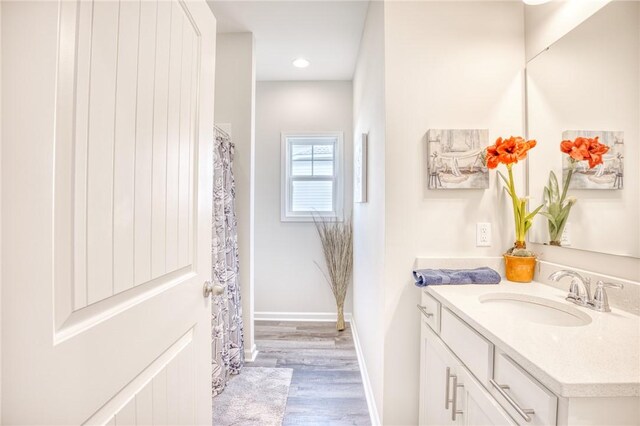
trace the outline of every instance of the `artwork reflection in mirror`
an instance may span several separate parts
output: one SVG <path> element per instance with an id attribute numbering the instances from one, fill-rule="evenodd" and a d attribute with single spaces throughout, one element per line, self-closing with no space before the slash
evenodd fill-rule
<path id="1" fill-rule="evenodd" d="M 566 154 L 563 160 L 563 181 L 569 180 L 568 189 L 623 189 L 624 165 L 624 132 L 612 131 L 564 131 L 562 136 L 563 142 L 561 150 Z M 583 140 L 595 140 L 602 148 L 596 153 L 590 152 L 586 144 L 576 146 L 575 142 Z"/>
<path id="2" fill-rule="evenodd" d="M 554 245 L 623 256 L 640 257 L 640 2 L 610 2 L 527 64 L 527 137 L 538 140 L 537 155 L 528 158 L 528 193 L 534 206 L 544 204 L 543 213 L 537 216 L 529 234 L 530 242 Z"/>

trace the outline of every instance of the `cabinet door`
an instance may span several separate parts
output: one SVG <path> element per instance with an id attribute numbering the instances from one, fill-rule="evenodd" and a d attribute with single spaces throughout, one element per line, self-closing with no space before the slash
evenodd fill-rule
<path id="1" fill-rule="evenodd" d="M 420 425 L 431 426 L 444 426 L 460 424 L 460 417 L 454 421 L 452 417 L 452 403 L 449 401 L 454 392 L 452 375 L 455 377 L 459 362 L 445 346 L 437 335 L 422 321 L 421 330 L 421 358 L 420 381 L 420 411 L 419 419 Z"/>
<path id="2" fill-rule="evenodd" d="M 465 367 L 457 367 L 457 373 L 458 381 L 462 386 L 457 389 L 458 399 L 462 413 L 458 416 L 464 420 L 464 425 L 473 426 L 502 425 L 518 425 L 498 403 L 494 398 L 471 374 Z"/>

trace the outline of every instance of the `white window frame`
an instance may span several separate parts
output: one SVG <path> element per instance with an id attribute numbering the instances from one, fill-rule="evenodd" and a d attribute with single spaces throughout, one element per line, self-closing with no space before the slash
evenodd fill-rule
<path id="1" fill-rule="evenodd" d="M 314 214 L 317 218 L 331 220 L 343 221 L 344 189 L 344 182 L 343 151 L 344 147 L 343 136 L 343 132 L 339 131 L 333 131 L 329 132 L 281 132 L 281 222 L 312 222 Z M 293 212 L 291 209 L 291 195 L 292 181 L 295 179 L 291 176 L 290 145 L 286 142 L 290 138 L 304 138 L 315 137 L 336 138 L 336 145 L 334 149 L 334 165 L 333 176 L 322 177 L 294 178 L 297 180 L 333 180 L 334 186 L 333 199 L 333 206 L 334 210 L 331 212 Z"/>

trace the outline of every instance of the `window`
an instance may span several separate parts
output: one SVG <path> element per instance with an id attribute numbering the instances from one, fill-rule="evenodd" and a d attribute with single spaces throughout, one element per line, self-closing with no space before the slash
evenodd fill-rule
<path id="1" fill-rule="evenodd" d="M 342 195 L 343 191 L 342 162 L 341 163 L 343 137 L 341 132 L 313 133 L 312 134 L 288 133 L 282 133 L 282 202 L 281 221 L 313 221 L 313 215 L 342 220 Z"/>

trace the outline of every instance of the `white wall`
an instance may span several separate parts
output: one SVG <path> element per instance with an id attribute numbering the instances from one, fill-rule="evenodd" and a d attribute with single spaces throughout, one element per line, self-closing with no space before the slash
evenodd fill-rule
<path id="1" fill-rule="evenodd" d="M 234 169 L 234 176 L 236 184 L 236 209 L 238 225 L 238 240 L 240 264 L 240 282 L 243 313 L 245 353 L 249 360 L 255 352 L 253 321 L 254 309 L 254 226 L 253 211 L 254 189 L 253 181 L 254 161 L 255 58 L 254 51 L 254 39 L 252 33 L 230 33 L 226 34 L 218 34 L 216 55 L 215 118 L 216 124 L 231 124 L 232 139 L 235 144 Z"/>
<path id="2" fill-rule="evenodd" d="M 336 312 L 335 302 L 329 286 L 314 261 L 325 267 L 319 239 L 313 222 L 280 222 L 281 180 L 281 132 L 344 131 L 344 163 L 345 185 L 344 197 L 345 215 L 349 217 L 352 201 L 352 82 L 336 81 L 316 82 L 258 82 L 256 96 L 255 201 L 255 313 L 331 313 Z M 345 313 L 351 312 L 351 289 L 345 305 Z"/>
<path id="3" fill-rule="evenodd" d="M 354 251 L 353 316 L 357 329 L 367 375 L 370 382 L 376 407 L 370 407 L 370 410 L 378 410 L 377 417 L 382 418 L 383 378 L 383 324 L 384 270 L 385 170 L 385 110 L 384 85 L 384 2 L 370 2 L 353 80 L 354 134 L 356 139 L 363 133 L 368 133 L 368 203 L 357 203 L 353 204 L 354 230 Z"/>
<path id="4" fill-rule="evenodd" d="M 612 0 L 556 0 L 542 5 L 530 6 L 525 6 L 525 48 L 527 61 L 531 59 L 574 28 L 605 5 Z"/>
<path id="5" fill-rule="evenodd" d="M 412 284 L 411 271 L 415 257 L 452 257 L 500 255 L 514 243 L 512 216 L 501 187 L 492 171 L 490 190 L 426 190 L 425 133 L 429 128 L 488 128 L 491 142 L 499 136 L 523 135 L 524 6 L 521 2 L 499 2 L 391 2 L 385 5 L 386 134 L 385 187 L 385 227 L 386 233 L 384 271 L 384 425 L 417 424 L 418 408 L 419 332 L 420 316 L 415 306 L 420 300 L 420 291 Z M 475 222 L 491 222 L 493 227 L 493 246 L 486 248 L 475 248 Z M 518 165 L 520 191 L 522 191 L 522 165 Z"/>

